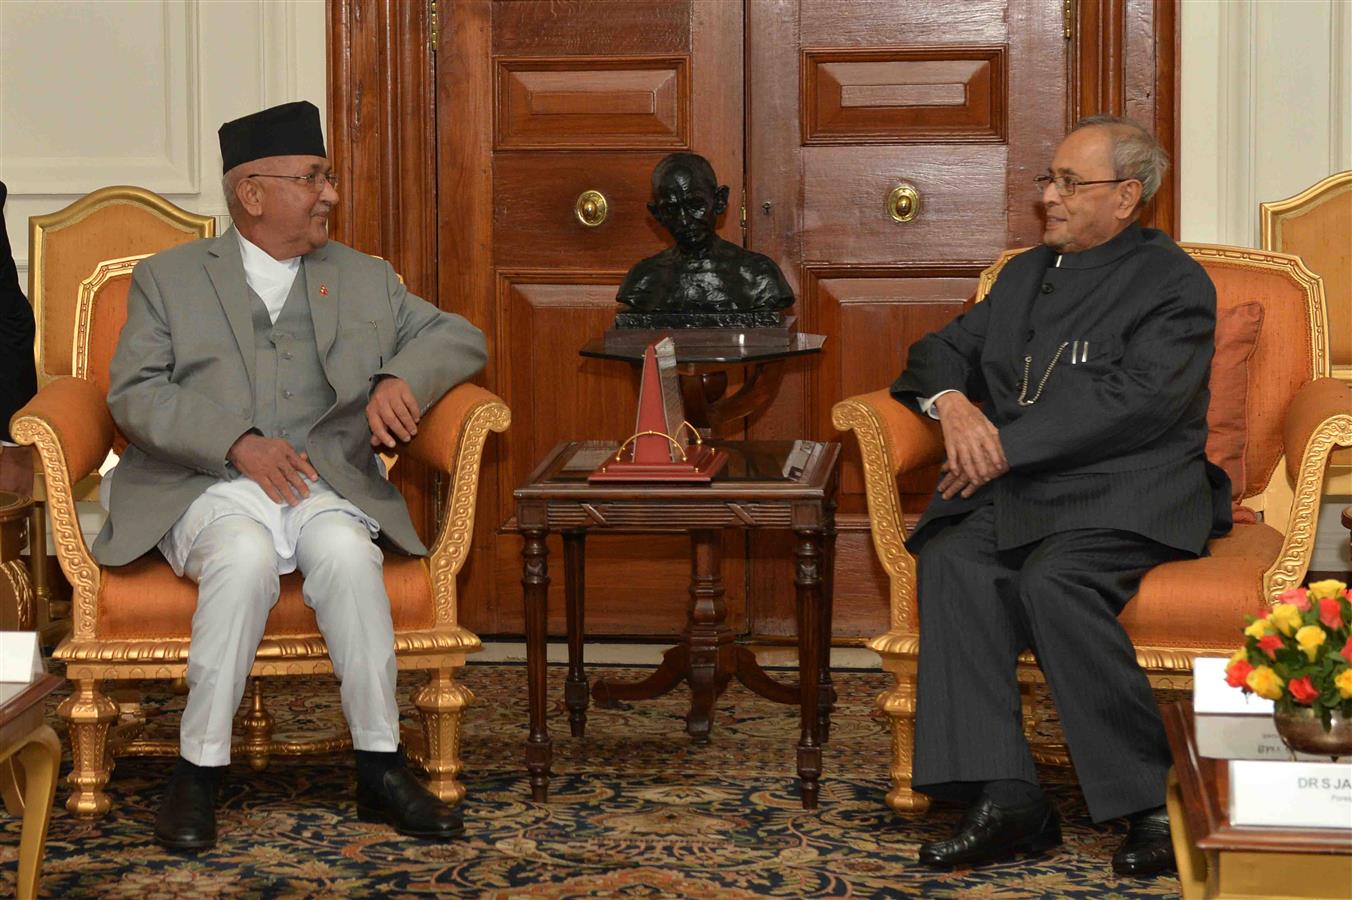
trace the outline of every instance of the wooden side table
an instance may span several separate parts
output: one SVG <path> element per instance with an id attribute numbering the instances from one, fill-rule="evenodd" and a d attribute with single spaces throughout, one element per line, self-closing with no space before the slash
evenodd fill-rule
<path id="1" fill-rule="evenodd" d="M 1169 774 L 1167 804 L 1183 896 L 1187 900 L 1195 898 L 1319 898 L 1348 895 L 1352 888 L 1352 832 L 1334 829 L 1234 826 L 1229 821 L 1228 760 L 1199 756 L 1192 704 L 1179 702 L 1165 706 L 1162 711 L 1174 765 Z"/>
<path id="2" fill-rule="evenodd" d="M 23 774 L 23 784 L 15 786 L 21 799 L 23 817 L 18 866 L 17 897 L 21 900 L 36 897 L 42 859 L 61 757 L 60 743 L 53 729 L 44 722 L 45 699 L 61 682 L 61 678 L 48 674 L 19 691 L 13 697 L 0 701 L 0 778 L 15 778 L 19 770 L 11 761 L 20 762 Z"/>
<path id="3" fill-rule="evenodd" d="M 563 533 L 569 670 L 564 694 L 573 736 L 584 734 L 589 693 L 583 662 L 585 587 L 585 538 L 589 530 L 623 534 L 689 533 L 692 557 L 689 617 L 680 643 L 667 651 L 656 673 L 637 683 L 597 681 L 589 695 L 600 703 L 651 698 L 666 693 L 684 680 L 692 690 L 686 730 L 696 742 L 709 740 L 713 704 L 733 677 L 769 700 L 800 705 L 800 727 L 797 762 L 803 808 L 816 808 L 821 768 L 821 746 L 829 732 L 829 712 L 834 700 L 829 671 L 838 443 L 794 442 L 716 442 L 730 457 L 727 467 L 709 485 L 587 483 L 587 475 L 617 445 L 575 441 L 557 446 L 515 493 L 518 528 L 523 538 L 523 571 L 530 720 L 526 757 L 534 800 L 547 800 L 552 748 L 546 724 L 546 626 L 549 577 L 546 538 L 551 529 Z M 784 528 L 795 532 L 795 579 L 798 613 L 799 679 L 795 685 L 778 682 L 761 669 L 750 649 L 738 646 L 726 619 L 718 532 L 725 528 Z"/>

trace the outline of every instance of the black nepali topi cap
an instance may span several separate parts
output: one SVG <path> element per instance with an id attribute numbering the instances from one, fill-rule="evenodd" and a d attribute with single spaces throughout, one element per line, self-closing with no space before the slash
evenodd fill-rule
<path id="1" fill-rule="evenodd" d="M 318 108 L 308 101 L 295 101 L 266 109 L 223 124 L 218 131 L 224 173 L 244 163 L 272 156 L 307 155 L 327 157 Z"/>

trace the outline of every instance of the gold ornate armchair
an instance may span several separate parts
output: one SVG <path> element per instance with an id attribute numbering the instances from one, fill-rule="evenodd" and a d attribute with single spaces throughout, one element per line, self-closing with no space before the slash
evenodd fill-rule
<path id="1" fill-rule="evenodd" d="M 72 376 L 53 379 L 12 420 L 15 439 L 37 447 L 47 479 L 48 502 L 59 562 L 72 586 L 73 631 L 56 647 L 74 691 L 58 710 L 69 726 L 73 760 L 67 809 L 97 816 L 111 807 L 105 790 L 116 754 L 177 754 L 177 742 L 145 740 L 137 702 L 120 702 L 104 690 L 106 682 L 181 678 L 185 673 L 197 586 L 175 574 L 155 552 L 125 567 L 102 569 L 93 559 L 76 520 L 74 485 L 97 468 L 111 448 L 125 446 L 106 406 L 109 364 L 124 320 L 131 272 L 141 255 L 103 261 L 81 285 L 70 321 Z M 480 649 L 479 639 L 457 622 L 456 576 L 466 560 L 471 540 L 482 451 L 489 431 L 503 432 L 509 425 L 510 411 L 495 395 L 475 385 L 462 384 L 443 397 L 420 422 L 418 435 L 402 452 L 448 477 L 446 513 L 427 559 L 388 555 L 384 575 L 392 604 L 398 668 L 429 671 L 429 679 L 413 693 L 421 727 L 404 729 L 410 758 L 428 771 L 431 789 L 446 802 L 461 800 L 459 745 L 461 711 L 473 695 L 454 679 L 467 654 Z M 283 577 L 281 598 L 272 611 L 253 669 L 243 736 L 235 748 L 257 768 L 271 756 L 330 751 L 351 745 L 346 735 L 301 741 L 273 740 L 272 720 L 263 703 L 259 677 L 332 672 L 313 613 L 302 602 L 299 574 Z"/>
<path id="2" fill-rule="evenodd" d="M 1189 685 L 1192 660 L 1199 655 L 1227 655 L 1237 645 L 1243 612 L 1252 612 L 1302 580 L 1310 559 L 1322 483 L 1332 448 L 1352 445 L 1352 408 L 1344 383 L 1329 377 L 1329 343 L 1321 282 L 1295 256 L 1231 247 L 1184 244 L 1185 250 L 1204 266 L 1217 288 L 1219 311 L 1260 303 L 1261 323 L 1237 389 L 1248 391 L 1241 405 L 1243 477 L 1235 499 L 1262 521 L 1238 523 L 1229 535 L 1210 541 L 1208 557 L 1162 565 L 1150 571 L 1120 619 L 1137 649 L 1137 657 L 1156 688 L 1181 688 Z M 911 789 L 918 626 L 914 560 L 904 545 L 905 527 L 897 483 L 898 476 L 942 461 L 944 454 L 939 423 L 911 412 L 882 390 L 840 401 L 832 410 L 836 428 L 854 431 L 862 454 L 867 502 L 875 551 L 890 580 L 890 630 L 869 642 L 896 681 L 877 701 L 890 720 L 892 735 L 891 784 L 886 803 L 898 811 L 921 811 L 929 800 Z M 1025 727 L 1031 740 L 1037 728 L 1041 675 L 1030 653 L 1020 659 L 1018 676 L 1025 693 Z M 1018 251 L 1008 251 L 980 276 L 977 299 L 984 299 L 1003 265 Z M 1065 764 L 1064 747 L 1034 743 L 1035 760 Z M 1218 410 L 1217 392 L 1213 390 L 1212 412 Z"/>
<path id="3" fill-rule="evenodd" d="M 58 211 L 29 219 L 30 252 L 29 293 L 37 324 L 36 363 L 39 386 L 73 373 L 76 299 L 82 282 L 102 260 L 157 252 L 193 240 L 214 236 L 217 223 L 212 216 L 194 214 L 145 189 L 131 186 L 112 186 L 96 190 Z M 32 553 L 30 564 L 36 612 L 35 623 L 45 642 L 56 640 L 68 627 L 69 611 L 63 595 L 51 582 L 46 554 Z M 30 523 L 31 547 L 44 547 L 47 539 L 43 481 L 38 480 Z M 96 477 L 75 488 L 81 501 L 96 489 Z M 89 526 L 97 531 L 97 515 Z"/>
<path id="4" fill-rule="evenodd" d="M 1352 390 L 1352 170 L 1331 175 L 1298 194 L 1285 200 L 1260 203 L 1261 245 L 1263 249 L 1297 255 L 1324 283 L 1329 322 L 1331 375 L 1340 379 Z M 1335 452 L 1326 484 L 1325 494 L 1352 495 L 1352 451 Z"/>

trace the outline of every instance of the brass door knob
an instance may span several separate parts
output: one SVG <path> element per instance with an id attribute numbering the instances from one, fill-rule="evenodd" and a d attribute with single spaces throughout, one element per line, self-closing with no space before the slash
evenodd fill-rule
<path id="1" fill-rule="evenodd" d="M 579 195 L 575 204 L 575 214 L 579 222 L 588 227 L 596 227 L 604 222 L 608 213 L 608 204 L 604 195 L 597 190 L 586 190 Z"/>
<path id="2" fill-rule="evenodd" d="M 921 208 L 921 199 L 918 191 L 913 185 L 907 182 L 900 182 L 889 194 L 886 201 L 886 211 L 893 220 L 899 223 L 908 223 L 916 218 Z"/>

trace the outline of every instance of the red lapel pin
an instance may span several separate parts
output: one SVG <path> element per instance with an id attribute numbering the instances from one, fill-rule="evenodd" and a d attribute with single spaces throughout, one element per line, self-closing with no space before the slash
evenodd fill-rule
<path id="1" fill-rule="evenodd" d="M 324 296 L 327 296 L 329 292 L 326 285 L 321 284 L 319 289 L 319 293 Z"/>

